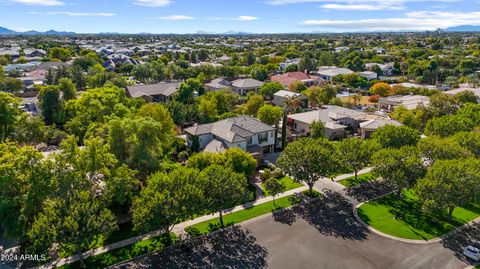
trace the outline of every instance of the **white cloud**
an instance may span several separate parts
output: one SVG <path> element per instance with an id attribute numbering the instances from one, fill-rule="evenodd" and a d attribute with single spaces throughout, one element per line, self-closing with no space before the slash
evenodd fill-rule
<path id="1" fill-rule="evenodd" d="M 15 3 L 27 5 L 50 6 L 61 6 L 65 5 L 64 2 L 57 0 L 10 0 L 9 2 L 11 3 Z"/>
<path id="2" fill-rule="evenodd" d="M 241 21 L 254 21 L 259 19 L 258 17 L 242 15 L 241 16 L 233 17 L 210 17 L 206 19 L 211 20 L 224 20 Z"/>
<path id="3" fill-rule="evenodd" d="M 193 20 L 194 18 L 195 17 L 184 15 L 172 15 L 168 16 L 158 17 L 158 19 L 165 20 L 171 20 L 175 21 L 180 20 Z"/>
<path id="4" fill-rule="evenodd" d="M 351 10 L 368 11 L 372 11 L 388 9 L 402 9 L 405 7 L 401 5 L 395 5 L 365 4 L 325 4 L 320 6 L 320 7 L 324 9 L 343 10 Z"/>
<path id="5" fill-rule="evenodd" d="M 389 6 L 402 5 L 408 2 L 456 2 L 460 0 L 267 0 L 267 3 L 273 5 L 299 4 L 302 3 L 329 3 L 352 4 L 371 4 Z"/>
<path id="6" fill-rule="evenodd" d="M 228 18 L 229 20 L 246 21 L 251 21 L 258 20 L 258 17 L 251 16 L 247 16 L 243 15 L 241 16 L 240 16 L 232 18 Z"/>
<path id="7" fill-rule="evenodd" d="M 29 12 L 29 14 L 38 15 L 62 15 L 66 16 L 83 17 L 89 16 L 108 17 L 114 16 L 117 14 L 113 13 L 102 13 L 104 12 L 96 13 L 89 13 L 75 12 L 61 11 L 43 12 L 45 13 L 32 11 L 33 12 Z"/>
<path id="8" fill-rule="evenodd" d="M 168 5 L 172 2 L 169 0 L 134 0 L 133 2 L 135 5 L 153 7 L 163 7 Z"/>
<path id="9" fill-rule="evenodd" d="M 306 20 L 299 23 L 302 26 L 318 29 L 332 29 L 346 31 L 387 31 L 410 30 L 434 30 L 438 28 L 445 28 L 462 25 L 480 25 L 480 12 L 471 12 L 467 13 L 455 12 L 441 12 L 419 11 L 405 13 L 406 17 L 398 18 L 363 19 L 357 20 Z"/>

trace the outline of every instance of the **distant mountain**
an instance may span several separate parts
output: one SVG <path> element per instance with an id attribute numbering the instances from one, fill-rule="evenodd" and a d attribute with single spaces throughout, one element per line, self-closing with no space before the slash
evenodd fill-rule
<path id="1" fill-rule="evenodd" d="M 470 25 L 461 25 L 459 26 L 451 27 L 444 29 L 444 31 L 449 32 L 476 32 L 480 31 L 480 26 Z"/>
<path id="2" fill-rule="evenodd" d="M 44 32 L 35 31 L 31 31 L 19 32 L 15 31 L 2 27 L 0 27 L 0 35 L 74 35 L 77 33 L 71 32 L 59 31 L 51 30 Z"/>
<path id="3" fill-rule="evenodd" d="M 0 35 L 4 35 L 15 34 L 16 32 L 12 30 L 6 28 L 0 27 Z"/>

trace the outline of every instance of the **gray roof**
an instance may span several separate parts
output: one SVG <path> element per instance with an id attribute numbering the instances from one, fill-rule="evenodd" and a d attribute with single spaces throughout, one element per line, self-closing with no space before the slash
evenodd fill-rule
<path id="1" fill-rule="evenodd" d="M 179 83 L 178 82 L 170 83 L 161 82 L 156 84 L 142 85 L 132 86 L 128 86 L 127 89 L 128 92 L 131 97 L 135 98 L 143 96 L 152 96 L 159 95 L 170 96 L 177 91 L 179 87 Z"/>
<path id="2" fill-rule="evenodd" d="M 226 147 L 222 141 L 216 139 L 212 139 L 206 146 L 203 151 L 205 152 L 218 153 L 224 152 L 227 148 Z"/>
<path id="3" fill-rule="evenodd" d="M 402 124 L 399 122 L 394 120 L 388 119 L 375 119 L 360 123 L 360 127 L 363 129 L 375 130 L 384 126 L 387 125 L 401 126 Z"/>
<path id="4" fill-rule="evenodd" d="M 261 87 L 264 83 L 260 81 L 250 78 L 247 78 L 243 79 L 239 79 L 235 80 L 232 82 L 232 86 L 236 88 L 243 88 L 248 89 L 253 88 L 257 88 Z"/>
<path id="5" fill-rule="evenodd" d="M 216 89 L 222 89 L 227 88 L 231 86 L 231 82 L 228 81 L 222 78 L 218 78 L 213 80 L 208 83 L 205 84 L 205 86 Z"/>
<path id="6" fill-rule="evenodd" d="M 215 136 L 223 139 L 231 143 L 239 142 L 244 141 L 251 137 L 255 134 L 270 131 L 274 131 L 274 128 L 252 117 L 248 116 L 240 116 L 227 119 L 213 123 L 205 124 L 195 126 L 185 129 L 186 132 L 196 136 L 198 135 L 211 134 Z"/>
<path id="7" fill-rule="evenodd" d="M 352 118 L 358 120 L 365 119 L 368 115 L 368 113 L 337 106 L 327 105 L 321 109 L 307 112 L 288 115 L 288 119 L 289 118 L 305 123 L 310 124 L 314 121 L 320 121 L 325 124 L 329 122 L 335 123 L 339 120 L 343 118 Z"/>

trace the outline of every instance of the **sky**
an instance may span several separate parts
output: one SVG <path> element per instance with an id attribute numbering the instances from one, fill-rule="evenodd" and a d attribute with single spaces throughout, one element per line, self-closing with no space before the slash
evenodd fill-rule
<path id="1" fill-rule="evenodd" d="M 19 31 L 35 30 L 44 31 L 52 29 L 60 31 L 71 31 L 79 33 L 97 33 L 108 32 L 131 33 L 185 33 L 210 32 L 221 33 L 229 31 L 257 33 L 338 32 L 373 31 L 431 30 L 461 25 L 480 25 L 480 0 L 0 0 L 0 26 Z"/>

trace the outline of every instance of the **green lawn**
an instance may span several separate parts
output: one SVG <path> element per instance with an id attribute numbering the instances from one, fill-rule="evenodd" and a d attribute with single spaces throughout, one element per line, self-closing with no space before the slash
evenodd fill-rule
<path id="1" fill-rule="evenodd" d="M 357 178 L 356 180 L 354 176 L 338 181 L 338 182 L 346 187 L 353 187 L 365 182 L 376 180 L 379 177 L 375 175 L 374 176 L 373 172 L 368 172 L 370 173 L 367 173 L 360 175 L 357 176 Z"/>
<path id="2" fill-rule="evenodd" d="M 274 206 L 273 201 L 265 203 L 246 209 L 229 214 L 223 216 L 224 224 L 236 224 L 258 216 L 269 213 L 273 211 L 291 206 L 298 203 L 298 200 L 294 199 L 293 196 L 287 196 L 275 200 L 276 206 Z M 196 229 L 202 234 L 208 233 L 209 232 L 208 228 L 210 224 L 216 225 L 220 222 L 218 217 L 211 220 L 203 222 L 190 226 L 189 227 Z"/>
<path id="3" fill-rule="evenodd" d="M 159 250 L 176 242 L 176 236 L 173 234 L 171 234 L 171 241 L 166 235 L 162 235 L 154 238 L 138 242 L 132 245 L 117 249 L 98 255 L 85 259 L 86 268 L 104 268 L 136 257 L 140 255 Z M 75 269 L 80 268 L 80 263 L 76 262 L 71 264 L 65 265 L 59 268 L 66 269 Z"/>
<path id="4" fill-rule="evenodd" d="M 452 220 L 448 220 L 446 211 L 441 214 L 427 213 L 423 212 L 417 197 L 412 190 L 404 191 L 404 200 L 397 200 L 395 195 L 391 194 L 365 204 L 358 208 L 358 214 L 364 221 L 374 228 L 384 233 L 403 238 L 410 239 L 426 240 L 435 238 L 441 236 L 457 227 L 462 225 L 480 216 L 480 204 L 473 204 L 462 207 L 458 207 L 454 210 Z M 397 219 L 394 215 L 398 215 Z"/>
<path id="5" fill-rule="evenodd" d="M 283 183 L 285 186 L 285 191 L 286 191 L 298 188 L 303 186 L 304 185 L 295 181 L 291 178 L 287 176 L 285 176 L 279 179 L 279 181 Z M 262 183 L 261 186 L 263 191 L 266 196 L 270 196 L 269 192 L 265 190 L 265 183 Z"/>

